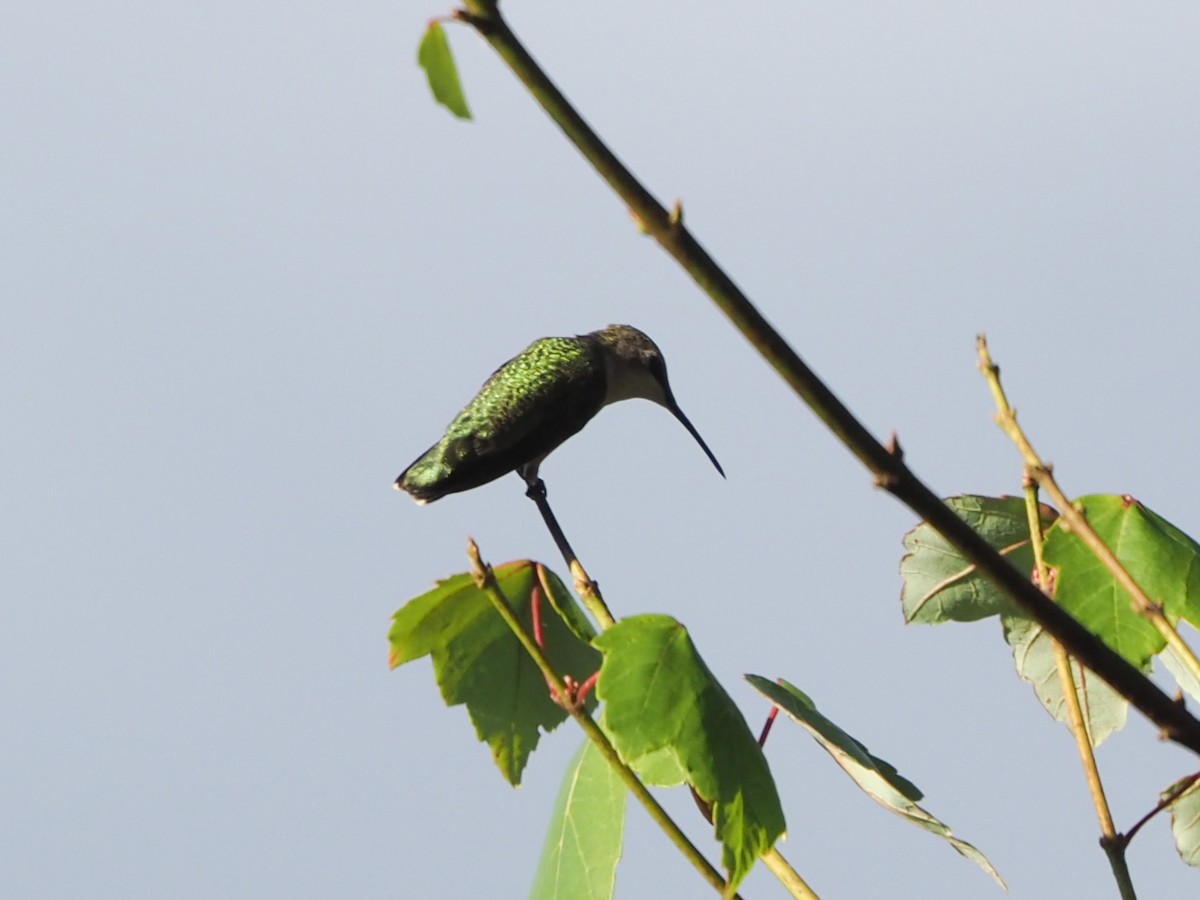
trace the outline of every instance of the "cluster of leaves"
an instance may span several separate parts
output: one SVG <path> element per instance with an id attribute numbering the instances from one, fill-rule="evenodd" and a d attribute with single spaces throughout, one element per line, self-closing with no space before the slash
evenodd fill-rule
<path id="1" fill-rule="evenodd" d="M 1045 709 L 1059 721 L 1067 722 L 1067 709 L 1050 638 L 1038 624 L 1024 615 L 929 525 L 922 523 L 905 536 L 906 553 L 901 562 L 903 612 L 908 623 L 971 622 L 997 616 L 1020 676 L 1030 683 Z M 1054 509 L 1041 506 L 1045 561 L 1052 570 L 1053 597 L 1060 605 L 1136 667 L 1148 673 L 1156 656 L 1186 694 L 1200 700 L 1200 684 L 1161 633 L 1133 609 L 1128 593 Z M 1129 495 L 1090 495 L 1077 500 L 1074 505 L 1139 585 L 1158 603 L 1172 626 L 1183 621 L 1200 628 L 1200 544 Z M 1032 572 L 1035 561 L 1024 500 L 964 495 L 947 499 L 949 505 L 1019 569 Z M 1091 671 L 1080 668 L 1075 674 L 1075 684 L 1090 741 L 1094 747 L 1125 725 L 1129 704 Z M 1174 837 L 1181 856 L 1191 865 L 1200 865 L 1200 788 L 1191 784 L 1171 806 Z"/>
<path id="2" fill-rule="evenodd" d="M 599 669 L 595 694 L 583 702 L 589 714 L 603 701 L 599 724 L 624 762 L 648 785 L 666 787 L 688 784 L 709 808 L 731 889 L 785 831 L 783 812 L 767 761 L 740 711 L 710 672 L 681 623 L 664 615 L 630 616 L 598 636 L 559 577 L 538 563 L 521 559 L 495 568 L 496 581 L 526 630 L 533 628 L 535 596 L 544 596 L 554 614 L 540 616 L 543 647 L 556 671 L 581 683 Z M 552 697 L 538 668 L 470 573 L 448 578 L 398 611 L 390 634 L 392 667 L 430 655 L 438 686 L 447 705 L 465 704 L 479 739 L 488 744 L 501 774 L 515 786 L 543 732 L 550 732 L 569 715 Z M 1066 721 L 1066 706 L 1050 639 L 937 533 L 922 523 L 905 536 L 906 553 L 901 562 L 903 612 L 908 623 L 970 622 L 997 616 L 1019 673 L 1053 717 Z M 623 834 L 626 786 L 597 748 L 586 740 L 565 774 L 536 877 L 533 896 L 611 897 Z M 1053 570 L 1055 599 L 1135 665 L 1147 671 L 1157 655 L 1188 693 L 1200 699 L 1200 688 L 1157 631 L 1131 609 L 1125 592 L 1051 507 L 1041 507 L 1044 555 Z M 1129 496 L 1095 495 L 1076 504 L 1134 578 L 1158 599 L 1169 621 L 1200 624 L 1200 545 Z M 984 856 L 917 804 L 922 793 L 891 766 L 820 713 L 804 692 L 786 682 L 749 675 L 749 682 L 811 735 L 868 795 L 890 810 L 940 836 L 1003 883 Z M 1023 500 L 960 495 L 946 502 L 1021 570 L 1033 571 L 1033 550 Z M 1079 670 L 1075 682 L 1090 739 L 1095 746 L 1126 723 L 1128 703 L 1088 670 Z M 1180 855 L 1191 865 L 1200 865 L 1200 784 L 1186 778 L 1163 791 Z"/>
<path id="3" fill-rule="evenodd" d="M 581 683 L 599 666 L 595 698 L 604 703 L 599 723 L 623 762 L 647 785 L 665 787 L 688 785 L 709 810 L 731 892 L 786 830 L 777 789 L 760 745 L 731 698 L 708 669 L 684 627 L 670 616 L 632 615 L 596 636 L 560 579 L 537 562 L 522 560 L 495 567 L 496 581 L 525 629 L 533 628 L 535 597 L 546 596 L 555 614 L 540 616 L 544 648 L 556 671 Z M 392 667 L 430 655 L 441 694 L 448 705 L 465 704 L 479 739 L 487 743 L 503 776 L 516 786 L 541 733 L 553 730 L 568 714 L 551 697 L 541 673 L 470 574 L 459 574 L 406 604 L 395 616 L 390 634 Z M 607 759 L 587 741 L 568 767 L 548 832 L 532 897 L 611 897 L 623 833 L 626 787 Z M 787 683 L 748 675 L 751 684 L 808 731 L 864 792 L 888 809 L 942 838 L 1004 884 L 982 854 L 917 804 L 923 794 L 891 766 L 822 715 L 804 693 Z M 585 708 L 593 712 L 595 700 L 588 698 Z"/>

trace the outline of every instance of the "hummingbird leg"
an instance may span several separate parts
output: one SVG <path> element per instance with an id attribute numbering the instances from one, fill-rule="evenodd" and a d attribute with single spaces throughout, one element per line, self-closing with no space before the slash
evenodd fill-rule
<path id="1" fill-rule="evenodd" d="M 526 496 L 535 500 L 544 500 L 547 496 L 547 491 L 544 482 L 538 475 L 540 461 L 521 466 L 516 470 L 518 475 L 524 480 L 527 486 Z"/>

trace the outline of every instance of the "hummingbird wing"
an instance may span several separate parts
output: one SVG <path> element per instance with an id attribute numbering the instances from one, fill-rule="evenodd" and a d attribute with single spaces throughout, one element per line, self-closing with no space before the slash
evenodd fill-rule
<path id="1" fill-rule="evenodd" d="M 426 502 L 487 483 L 526 464 L 538 462 L 585 425 L 602 407 L 606 389 L 603 359 L 591 344 L 568 338 L 543 338 L 497 369 L 467 406 L 453 420 L 442 439 L 418 459 L 397 479 L 397 485 L 418 500 Z"/>

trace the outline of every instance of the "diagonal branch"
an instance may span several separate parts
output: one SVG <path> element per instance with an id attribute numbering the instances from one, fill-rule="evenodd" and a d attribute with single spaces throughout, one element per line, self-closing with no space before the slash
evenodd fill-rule
<path id="1" fill-rule="evenodd" d="M 496 0 L 464 0 L 466 9 L 455 15 L 476 28 L 564 133 L 629 208 L 642 229 L 656 240 L 687 272 L 813 412 L 874 475 L 874 481 L 914 511 L 975 564 L 1029 616 L 1038 622 L 1077 659 L 1093 670 L 1161 729 L 1166 737 L 1200 754 L 1200 723 L 1130 664 L 1056 605 L 952 511 L 906 467 L 895 439 L 885 448 L 812 371 L 687 230 L 680 206 L 669 212 L 640 183 L 601 140 L 535 62 L 501 16 Z"/>

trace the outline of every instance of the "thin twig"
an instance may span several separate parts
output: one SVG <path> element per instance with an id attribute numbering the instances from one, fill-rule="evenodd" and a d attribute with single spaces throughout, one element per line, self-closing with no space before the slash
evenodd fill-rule
<path id="1" fill-rule="evenodd" d="M 1103 836 L 1113 836 L 1116 832 L 1096 762 L 1089 728 L 1080 703 L 1079 684 L 1086 684 L 1086 672 L 1080 671 L 1080 681 L 1077 682 L 1072 671 L 1072 661 L 1060 643 L 1051 638 L 1060 684 L 1068 714 L 1068 723 L 1075 740 Z M 1050 583 L 1050 573 L 1043 556 L 1043 538 L 1038 510 L 1037 491 L 1035 483 L 1026 475 L 1026 502 L 1038 582 L 1043 588 Z"/>
<path id="2" fill-rule="evenodd" d="M 673 216 L 636 180 L 573 108 L 524 48 L 501 16 L 495 0 L 464 0 L 466 9 L 457 16 L 472 25 L 504 61 L 561 130 L 621 198 L 645 232 L 653 237 L 687 272 L 814 413 L 874 475 L 875 483 L 903 502 L 970 560 L 1025 612 L 1160 728 L 1166 737 L 1200 754 L 1200 722 L 1150 681 L 1147 677 L 1047 598 L 908 469 L 895 442 L 890 449 L 879 443 L 810 369 L 693 237 L 679 214 Z"/>
<path id="3" fill-rule="evenodd" d="M 1192 787 L 1200 778 L 1200 771 L 1191 776 L 1176 783 L 1175 790 L 1166 797 L 1162 798 L 1151 811 L 1144 815 L 1129 831 L 1117 837 L 1123 845 L 1127 845 L 1142 827 L 1156 815 L 1173 804 L 1181 795 Z"/>
<path id="4" fill-rule="evenodd" d="M 543 481 L 539 478 L 534 482 L 529 484 L 526 495 L 535 502 L 573 578 L 576 591 L 585 605 L 596 619 L 602 631 L 614 625 L 616 621 L 602 598 L 598 584 L 590 579 L 570 545 L 548 502 L 546 489 Z"/>
<path id="5" fill-rule="evenodd" d="M 1131 875 L 1123 848 L 1110 847 L 1109 842 L 1117 835 L 1093 750 L 1090 730 L 1082 709 L 1077 685 L 1086 685 L 1086 670 L 1080 670 L 1078 683 L 1074 677 L 1071 658 L 1059 642 L 1050 637 L 1061 689 L 1068 714 L 1069 727 L 1074 738 L 1102 835 L 1101 844 L 1104 848 L 1123 900 L 1136 900 Z M 1037 484 L 1027 470 L 1023 478 L 1027 515 L 1038 583 L 1049 597 L 1050 573 L 1043 554 L 1043 536 L 1039 509 Z M 1005 410 L 1009 407 L 997 377 L 993 392 Z"/>

